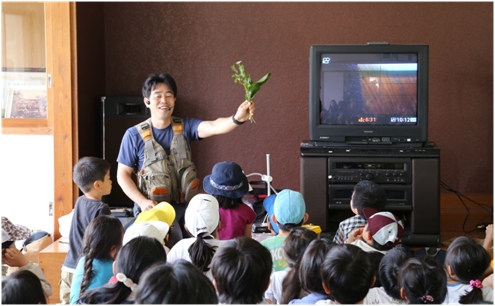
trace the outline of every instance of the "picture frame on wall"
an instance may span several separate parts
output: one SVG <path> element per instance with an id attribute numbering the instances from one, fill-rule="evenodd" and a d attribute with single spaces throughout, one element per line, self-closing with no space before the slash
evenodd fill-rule
<path id="1" fill-rule="evenodd" d="M 47 119 L 47 91 L 45 86 L 11 86 L 9 89 L 9 93 L 5 113 L 5 118 L 17 118 L 40 119 Z"/>

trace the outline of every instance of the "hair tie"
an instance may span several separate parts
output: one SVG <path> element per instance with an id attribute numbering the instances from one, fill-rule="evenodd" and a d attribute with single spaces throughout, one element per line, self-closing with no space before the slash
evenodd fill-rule
<path id="1" fill-rule="evenodd" d="M 470 284 L 472 288 L 482 289 L 483 287 L 482 282 L 479 280 L 472 280 L 471 279 Z"/>
<path id="2" fill-rule="evenodd" d="M 123 283 L 126 287 L 130 288 L 132 292 L 136 291 L 138 287 L 138 285 L 133 282 L 130 278 L 127 278 L 125 274 L 121 273 L 118 273 L 117 272 L 116 277 L 118 281 Z"/>
<path id="3" fill-rule="evenodd" d="M 425 295 L 421 297 L 421 301 L 424 303 L 428 302 L 432 303 L 434 300 L 434 298 L 430 295 Z"/>

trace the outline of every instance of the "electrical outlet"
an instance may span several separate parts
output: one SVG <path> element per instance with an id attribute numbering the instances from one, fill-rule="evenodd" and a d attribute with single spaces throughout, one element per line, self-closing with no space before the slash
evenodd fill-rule
<path id="1" fill-rule="evenodd" d="M 53 216 L 53 202 L 49 202 L 49 216 Z"/>

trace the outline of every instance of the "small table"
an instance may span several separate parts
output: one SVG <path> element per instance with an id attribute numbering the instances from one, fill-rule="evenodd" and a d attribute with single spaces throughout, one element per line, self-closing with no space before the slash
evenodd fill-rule
<path id="1" fill-rule="evenodd" d="M 52 296 L 50 296 L 48 300 L 48 304 L 55 304 L 60 303 L 60 293 L 59 282 L 61 278 L 61 271 L 62 265 L 64 261 L 69 250 L 69 246 L 68 242 L 63 242 L 59 241 L 64 238 L 60 238 L 48 246 L 44 249 L 40 251 L 39 256 L 39 264 L 52 287 Z"/>

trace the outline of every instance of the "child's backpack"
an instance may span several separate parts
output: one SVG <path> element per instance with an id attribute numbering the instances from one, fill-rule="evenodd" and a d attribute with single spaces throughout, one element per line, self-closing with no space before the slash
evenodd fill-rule
<path id="1" fill-rule="evenodd" d="M 170 149 L 170 156 L 168 156 L 162 146 L 155 141 L 152 134 L 151 123 L 151 119 L 141 122 L 135 126 L 139 132 L 145 144 L 145 148 L 143 165 L 137 174 L 138 187 L 146 198 L 159 202 L 164 201 L 170 203 L 174 201 L 181 203 L 188 203 L 191 198 L 198 193 L 199 182 L 195 166 L 191 159 L 191 154 L 187 142 L 183 133 L 183 123 L 182 118 L 172 117 L 172 126 L 174 134 Z"/>

